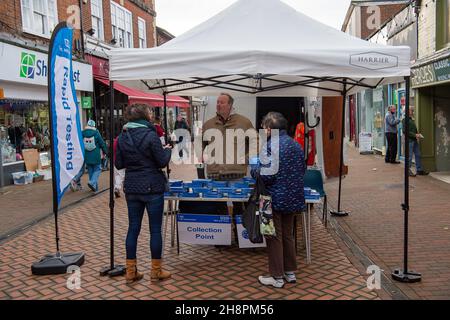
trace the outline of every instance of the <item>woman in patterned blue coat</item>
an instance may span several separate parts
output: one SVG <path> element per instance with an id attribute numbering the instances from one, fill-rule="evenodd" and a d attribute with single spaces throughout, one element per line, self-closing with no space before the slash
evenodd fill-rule
<path id="1" fill-rule="evenodd" d="M 303 211 L 305 207 L 303 178 L 305 173 L 304 155 L 300 145 L 287 134 L 287 121 L 282 114 L 275 112 L 270 112 L 263 118 L 262 125 L 268 136 L 268 141 L 264 146 L 260 158 L 260 164 L 252 168 L 251 174 L 255 178 L 259 175 L 262 179 L 268 192 L 272 198 L 272 209 L 276 236 L 272 237 L 266 237 L 269 265 L 269 276 L 260 276 L 259 281 L 264 285 L 269 285 L 280 288 L 284 286 L 284 279 L 289 283 L 296 283 L 295 272 L 297 268 L 296 262 L 295 239 L 293 231 L 294 225 L 294 214 Z"/>

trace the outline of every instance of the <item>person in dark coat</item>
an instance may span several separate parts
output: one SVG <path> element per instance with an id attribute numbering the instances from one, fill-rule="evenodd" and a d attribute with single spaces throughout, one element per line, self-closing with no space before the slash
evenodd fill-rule
<path id="1" fill-rule="evenodd" d="M 88 186 L 92 191 L 97 192 L 98 190 L 98 180 L 102 170 L 101 167 L 101 163 L 102 159 L 101 154 L 101 149 L 106 155 L 108 152 L 107 147 L 99 132 L 96 128 L 95 121 L 89 120 L 85 129 L 82 133 L 84 146 L 85 155 L 85 159 L 84 163 L 87 167 L 89 178 Z"/>
<path id="2" fill-rule="evenodd" d="M 126 116 L 129 121 L 124 127 L 124 131 L 119 135 L 116 152 L 115 165 L 117 169 L 125 169 L 125 178 L 123 190 L 125 194 L 128 209 L 129 225 L 126 240 L 126 280 L 128 284 L 140 280 L 144 276 L 137 271 L 137 259 L 136 255 L 138 238 L 145 209 L 147 210 L 150 226 L 150 247 L 152 262 L 151 279 L 165 279 L 170 277 L 170 273 L 162 269 L 162 240 L 161 229 L 164 205 L 164 193 L 166 189 L 167 179 L 162 169 L 167 166 L 171 158 L 171 149 L 169 145 L 163 146 L 157 134 L 155 126 L 151 122 L 151 113 L 148 105 L 134 104 L 126 108 Z"/>
<path id="3" fill-rule="evenodd" d="M 183 150 L 190 151 L 186 148 L 187 146 L 187 141 L 185 141 L 183 135 L 180 135 L 176 136 L 176 143 L 178 144 L 179 156 L 181 159 L 183 156 Z M 175 130 L 180 129 L 184 129 L 190 131 L 190 129 L 185 119 L 180 115 L 178 115 L 175 124 L 174 128 Z"/>
<path id="4" fill-rule="evenodd" d="M 275 112 L 270 112 L 263 118 L 262 125 L 269 138 L 260 155 L 260 163 L 253 167 L 251 171 L 252 178 L 261 177 L 268 192 L 272 198 L 272 204 L 273 220 L 275 228 L 275 236 L 266 238 L 268 254 L 270 276 L 260 276 L 259 281 L 264 285 L 269 285 L 280 288 L 284 285 L 284 279 L 290 283 L 296 282 L 295 272 L 297 268 L 296 259 L 294 229 L 294 215 L 305 210 L 304 187 L 305 164 L 303 151 L 300 145 L 287 134 L 287 121 L 282 114 Z M 278 132 L 278 139 L 275 137 Z"/>

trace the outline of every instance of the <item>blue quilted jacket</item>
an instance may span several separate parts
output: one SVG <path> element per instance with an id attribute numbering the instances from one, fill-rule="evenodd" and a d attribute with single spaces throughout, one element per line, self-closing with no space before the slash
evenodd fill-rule
<path id="1" fill-rule="evenodd" d="M 145 123 L 145 126 L 134 128 L 128 128 L 119 135 L 117 146 L 115 164 L 117 169 L 126 169 L 124 185 L 124 192 L 127 194 L 156 194 L 165 192 L 166 179 L 164 173 L 161 169 L 165 167 L 169 163 L 171 156 L 171 149 L 163 149 L 160 139 L 157 134 L 154 125 L 142 120 L 140 122 Z"/>
<path id="2" fill-rule="evenodd" d="M 301 147 L 298 143 L 288 136 L 285 130 L 281 130 L 279 136 L 279 140 L 269 138 L 268 142 L 264 146 L 260 155 L 261 164 L 258 165 L 251 170 L 251 174 L 254 179 L 259 173 L 267 190 L 270 194 L 272 198 L 272 209 L 282 213 L 296 213 L 305 209 L 304 188 L 304 180 L 305 168 L 304 155 Z"/>

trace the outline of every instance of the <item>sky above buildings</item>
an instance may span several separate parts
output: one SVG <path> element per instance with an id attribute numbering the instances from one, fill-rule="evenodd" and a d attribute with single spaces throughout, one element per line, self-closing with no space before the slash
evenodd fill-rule
<path id="1" fill-rule="evenodd" d="M 238 0 L 156 0 L 156 6 L 157 18 L 156 22 L 159 27 L 163 28 L 174 35 L 178 36 L 213 16 Z M 321 22 L 340 30 L 351 0 L 281 0 L 299 11 Z"/>

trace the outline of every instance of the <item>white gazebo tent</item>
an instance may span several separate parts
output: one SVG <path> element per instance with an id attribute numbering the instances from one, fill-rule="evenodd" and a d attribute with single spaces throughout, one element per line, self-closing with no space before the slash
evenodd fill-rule
<path id="1" fill-rule="evenodd" d="M 388 46 L 372 43 L 356 38 L 318 22 L 292 8 L 279 0 L 239 0 L 215 16 L 180 36 L 159 47 L 144 49 L 113 49 L 110 56 L 110 73 L 111 89 L 114 81 L 120 81 L 132 86 L 151 91 L 161 90 L 164 95 L 175 94 L 198 96 L 216 95 L 226 90 L 237 96 L 343 96 L 344 105 L 346 96 L 368 88 L 375 88 L 379 85 L 396 82 L 406 79 L 406 91 L 409 95 L 410 81 L 410 48 L 406 46 Z M 408 147 L 405 156 L 405 222 L 408 214 Z M 398 276 L 409 281 L 416 275 L 408 273 L 406 264 L 407 240 L 405 235 L 405 266 Z M 340 177 L 338 209 L 340 215 L 341 177 Z M 343 109 L 342 139 L 344 134 L 345 107 Z M 406 113 L 409 107 L 409 96 L 406 97 Z M 343 157 L 341 140 L 341 176 Z"/>

